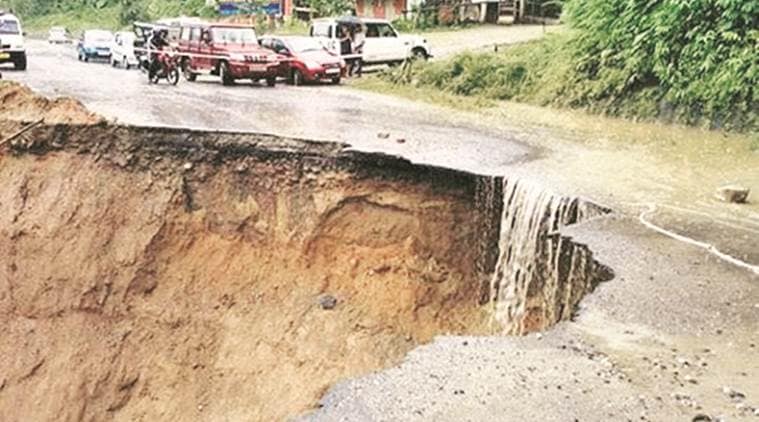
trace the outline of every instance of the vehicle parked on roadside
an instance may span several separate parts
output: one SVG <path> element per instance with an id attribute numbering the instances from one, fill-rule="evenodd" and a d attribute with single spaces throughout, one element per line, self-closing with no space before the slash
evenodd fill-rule
<path id="1" fill-rule="evenodd" d="M 13 63 L 15 70 L 26 70 L 27 66 L 27 57 L 24 42 L 24 33 L 19 19 L 12 14 L 6 13 L 0 10 L 0 64 L 9 63 Z"/>
<path id="2" fill-rule="evenodd" d="M 365 64 L 395 64 L 410 58 L 417 58 L 426 59 L 432 56 L 429 44 L 424 38 L 418 36 L 400 35 L 388 21 L 383 19 L 357 18 L 351 17 L 349 25 L 355 25 L 360 24 L 364 30 L 364 42 L 362 59 Z M 312 21 L 309 32 L 310 36 L 321 39 L 326 47 L 336 54 L 340 54 L 340 40 L 343 36 L 342 29 L 346 24 L 342 23 L 340 18 L 325 18 Z"/>
<path id="3" fill-rule="evenodd" d="M 111 55 L 111 49 L 113 44 L 114 36 L 110 31 L 102 30 L 88 30 L 83 33 L 77 44 L 78 59 L 81 61 L 87 62 L 93 59 L 107 60 L 110 61 Z"/>
<path id="4" fill-rule="evenodd" d="M 71 43 L 66 28 L 59 26 L 54 26 L 49 29 L 48 34 L 48 43 L 53 44 L 66 44 Z"/>
<path id="5" fill-rule="evenodd" d="M 250 26 L 216 23 L 190 23 L 182 25 L 180 33 L 178 50 L 183 57 L 181 63 L 182 74 L 189 81 L 194 81 L 199 74 L 208 74 L 219 76 L 224 85 L 232 85 L 238 79 L 249 79 L 253 81 L 265 80 L 268 86 L 274 86 L 282 64 L 283 57 L 260 46 L 254 29 Z"/>
<path id="6" fill-rule="evenodd" d="M 297 86 L 307 82 L 319 82 L 325 80 L 330 81 L 334 84 L 339 84 L 346 69 L 346 63 L 337 55 L 329 51 L 316 38 L 299 36 L 263 36 L 260 45 L 290 59 L 280 68 L 280 76 L 285 78 L 290 83 Z"/>
<path id="7" fill-rule="evenodd" d="M 135 55 L 134 45 L 136 36 L 131 32 L 117 32 L 114 36 L 114 41 L 111 50 L 111 65 L 114 67 L 121 67 L 128 70 L 139 65 L 139 61 Z"/>

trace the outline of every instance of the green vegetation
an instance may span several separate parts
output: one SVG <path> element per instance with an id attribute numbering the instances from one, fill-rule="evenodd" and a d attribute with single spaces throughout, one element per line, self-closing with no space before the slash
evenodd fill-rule
<path id="1" fill-rule="evenodd" d="M 757 130 L 759 70 L 759 3 L 736 0 L 652 0 L 637 2 L 622 0 L 570 0 L 565 7 L 565 15 L 572 29 L 539 41 L 505 49 L 498 53 L 466 53 L 441 62 L 408 66 L 386 73 L 385 79 L 394 83 L 436 88 L 459 95 L 498 99 L 510 99 L 543 105 L 554 105 L 585 109 L 611 115 L 645 119 L 652 118 L 695 125 L 744 130 Z"/>
<path id="2" fill-rule="evenodd" d="M 73 32 L 95 27 L 109 29 L 116 29 L 125 27 L 135 20 L 148 20 L 181 15 L 196 16 L 205 16 L 214 11 L 206 5 L 205 0 L 0 0 L 0 8 L 12 9 L 24 19 L 25 26 L 32 31 L 43 31 L 50 27 L 56 25 L 66 27 Z"/>

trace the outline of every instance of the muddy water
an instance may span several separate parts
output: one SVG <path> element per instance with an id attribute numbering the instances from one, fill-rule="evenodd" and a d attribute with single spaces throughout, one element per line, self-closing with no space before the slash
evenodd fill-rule
<path id="1" fill-rule="evenodd" d="M 610 271 L 594 261 L 590 250 L 562 236 L 559 231 L 564 227 L 606 214 L 608 210 L 579 198 L 558 195 L 538 185 L 517 179 L 504 179 L 502 190 L 502 210 L 498 246 L 499 254 L 490 285 L 490 299 L 497 331 L 517 335 L 544 329 L 559 321 L 569 319 L 581 299 L 593 290 L 597 284 L 610 278 Z"/>
<path id="2" fill-rule="evenodd" d="M 519 134 L 520 139 L 546 150 L 539 159 L 505 167 L 501 172 L 537 181 L 561 193 L 582 195 L 614 208 L 616 212 L 637 217 L 646 212 L 645 218 L 667 229 L 710 244 L 755 265 L 759 263 L 759 187 L 759 139 L 757 134 L 738 134 L 660 124 L 633 122 L 567 111 L 551 110 L 519 104 L 507 103 L 482 112 L 501 128 Z M 727 184 L 739 184 L 752 190 L 748 204 L 726 204 L 715 197 L 716 189 Z"/>

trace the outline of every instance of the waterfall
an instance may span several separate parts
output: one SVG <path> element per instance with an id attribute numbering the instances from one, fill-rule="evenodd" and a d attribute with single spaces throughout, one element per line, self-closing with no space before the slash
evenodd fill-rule
<path id="1" fill-rule="evenodd" d="M 519 335 L 545 328 L 559 321 L 570 318 L 576 306 L 584 295 L 593 289 L 603 275 L 599 270 L 602 266 L 593 260 L 590 251 L 583 245 L 579 245 L 560 235 L 560 228 L 609 212 L 605 209 L 576 197 L 568 197 L 556 195 L 538 186 L 524 181 L 503 179 L 502 194 L 503 201 L 498 242 L 498 256 L 489 286 L 489 298 L 494 307 L 493 318 L 505 334 Z"/>

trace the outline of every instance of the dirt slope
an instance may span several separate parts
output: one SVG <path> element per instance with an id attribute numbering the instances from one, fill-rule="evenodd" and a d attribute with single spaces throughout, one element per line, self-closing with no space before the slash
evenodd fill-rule
<path id="1" fill-rule="evenodd" d="M 79 101 L 69 98 L 50 99 L 37 95 L 28 88 L 17 83 L 5 81 L 0 81 L 0 119 L 27 121 L 36 121 L 42 118 L 48 123 L 61 123 L 92 124 L 101 122 L 102 118 L 88 111 Z"/>
<path id="2" fill-rule="evenodd" d="M 475 178 L 458 173 L 412 166 L 397 159 L 340 153 L 340 146 L 245 136 L 106 126 L 39 126 L 0 153 L 0 318 L 5 333 L 0 340 L 0 410 L 4 421 L 117 420 L 281 420 L 307 411 L 334 382 L 397 363 L 409 349 L 439 333 L 476 331 L 483 319 L 479 308 L 475 256 L 479 236 L 473 202 Z M 0 121 L 0 134 L 18 129 L 19 122 Z M 336 298 L 335 309 L 322 309 L 322 294 Z M 40 101 L 40 107 L 56 114 L 57 107 Z"/>

